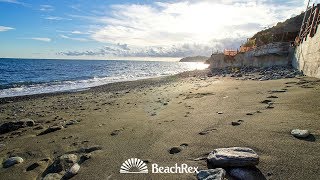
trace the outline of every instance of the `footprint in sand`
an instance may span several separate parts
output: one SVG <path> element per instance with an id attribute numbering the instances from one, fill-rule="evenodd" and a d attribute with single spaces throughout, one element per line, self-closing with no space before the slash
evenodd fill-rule
<path id="1" fill-rule="evenodd" d="M 272 95 L 267 97 L 268 98 L 273 98 L 274 99 L 279 97 L 277 96 Z"/>
<path id="2" fill-rule="evenodd" d="M 212 128 L 204 130 L 200 132 L 199 131 L 199 135 L 205 135 L 213 131 L 216 131 L 218 129 Z"/>
<path id="3" fill-rule="evenodd" d="M 170 148 L 168 151 L 170 154 L 175 154 L 179 153 L 185 148 L 189 146 L 187 143 L 184 143 L 179 146 Z"/>
<path id="4" fill-rule="evenodd" d="M 125 129 L 117 129 L 113 131 L 112 131 L 110 135 L 112 136 L 116 136 L 120 134 L 119 133 L 123 131 Z"/>
<path id="5" fill-rule="evenodd" d="M 259 103 L 268 104 L 272 102 L 273 101 L 269 100 L 264 100 Z"/>
<path id="6" fill-rule="evenodd" d="M 241 125 L 241 123 L 245 121 L 242 120 L 237 120 L 239 121 L 235 121 L 231 122 L 232 127 L 233 126 L 237 126 Z"/>

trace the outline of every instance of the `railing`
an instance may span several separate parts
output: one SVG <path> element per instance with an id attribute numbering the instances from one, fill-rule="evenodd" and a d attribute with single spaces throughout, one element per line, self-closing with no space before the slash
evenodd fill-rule
<path id="1" fill-rule="evenodd" d="M 300 34 L 297 40 L 296 39 L 296 43 L 301 43 L 307 39 L 308 35 L 310 36 L 308 37 L 312 37 L 316 34 L 318 26 L 320 23 L 320 12 L 319 14 L 320 8 L 320 4 L 317 4 L 316 7 L 313 3 L 313 5 L 306 13 L 308 14 L 309 12 L 309 16 L 306 22 L 303 22 L 302 26 L 301 27 Z"/>

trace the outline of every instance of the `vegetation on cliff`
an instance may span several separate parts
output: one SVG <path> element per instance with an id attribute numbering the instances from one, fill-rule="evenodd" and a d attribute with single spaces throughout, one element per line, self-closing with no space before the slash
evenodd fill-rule
<path id="1" fill-rule="evenodd" d="M 275 42 L 285 42 L 294 41 L 296 36 L 298 36 L 303 19 L 305 13 L 301 13 L 301 14 L 286 20 L 287 21 L 277 23 L 276 25 L 270 28 L 261 31 L 257 33 L 251 38 L 249 39 L 248 43 L 244 44 L 243 46 L 249 47 L 253 45 L 252 43 L 254 39 L 254 45 L 260 46 L 261 45 L 270 43 Z"/>
<path id="2" fill-rule="evenodd" d="M 209 57 L 201 56 L 195 56 L 193 57 L 186 57 L 181 59 L 180 62 L 205 62 L 208 58 L 209 60 Z"/>

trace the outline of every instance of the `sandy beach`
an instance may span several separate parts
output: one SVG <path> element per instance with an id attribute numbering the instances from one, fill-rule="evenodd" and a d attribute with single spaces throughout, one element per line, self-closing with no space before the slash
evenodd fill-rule
<path id="1" fill-rule="evenodd" d="M 86 91 L 27 96 L 23 97 L 0 99 L 0 117 L 1 123 L 28 118 L 34 121 L 34 125 L 26 127 L 0 135 L 0 156 L 3 161 L 10 156 L 21 156 L 25 161 L 8 168 L 0 168 L 0 179 L 12 180 L 21 179 L 42 179 L 46 170 L 56 158 L 64 154 L 73 153 L 82 158 L 83 162 L 77 175 L 72 178 L 81 180 L 94 179 L 196 179 L 196 174 L 119 174 L 121 163 L 130 158 L 138 158 L 144 160 L 147 164 L 156 163 L 163 166 L 171 166 L 184 163 L 207 170 L 207 163 L 204 159 L 214 148 L 233 147 L 249 147 L 256 151 L 261 159 L 257 167 L 262 173 L 266 179 L 318 179 L 320 175 L 319 139 L 320 135 L 320 83 L 318 79 L 304 77 L 263 81 L 243 80 L 227 77 L 207 77 L 205 70 L 195 72 L 188 72 L 173 76 L 128 82 L 117 83 L 96 87 Z M 297 139 L 290 134 L 291 129 L 307 129 L 312 133 L 308 139 Z M 180 147 L 181 152 L 173 154 L 168 153 L 172 147 Z M 52 126 L 61 128 L 51 132 L 43 133 L 47 128 Z M 262 101 L 269 100 L 274 103 L 270 108 Z M 236 127 L 232 122 L 240 122 Z M 33 163 L 37 165 L 30 168 Z"/>

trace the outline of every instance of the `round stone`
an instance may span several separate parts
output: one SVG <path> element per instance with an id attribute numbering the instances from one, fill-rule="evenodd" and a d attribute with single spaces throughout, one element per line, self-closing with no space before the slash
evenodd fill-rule
<path id="1" fill-rule="evenodd" d="M 291 131 L 291 135 L 295 136 L 293 137 L 301 138 L 305 138 L 309 136 L 310 134 L 311 133 L 307 130 L 306 130 L 295 129 Z"/>
<path id="2" fill-rule="evenodd" d="M 3 163 L 3 167 L 6 168 L 10 167 L 16 164 L 22 163 L 24 161 L 23 158 L 19 157 L 11 157 L 9 158 L 5 161 Z"/>

